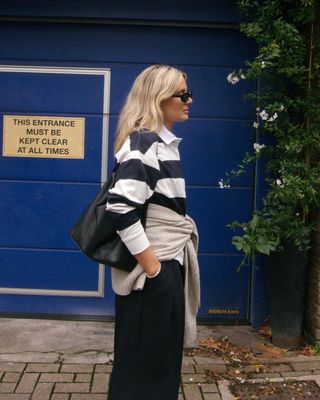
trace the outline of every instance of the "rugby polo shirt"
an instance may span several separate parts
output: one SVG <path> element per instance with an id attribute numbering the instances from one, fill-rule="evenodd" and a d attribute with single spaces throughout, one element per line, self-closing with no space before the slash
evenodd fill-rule
<path id="1" fill-rule="evenodd" d="M 128 136 L 120 150 L 116 154 L 117 171 L 114 187 L 108 191 L 106 209 L 113 221 L 120 237 L 132 254 L 138 254 L 149 247 L 149 242 L 140 220 L 141 208 L 146 201 L 150 199 L 150 203 L 158 204 L 171 209 L 181 215 L 185 216 L 186 212 L 185 198 L 186 198 L 185 183 L 182 173 L 180 161 L 179 146 L 181 139 L 177 137 L 164 126 L 159 133 L 147 131 L 135 132 Z"/>

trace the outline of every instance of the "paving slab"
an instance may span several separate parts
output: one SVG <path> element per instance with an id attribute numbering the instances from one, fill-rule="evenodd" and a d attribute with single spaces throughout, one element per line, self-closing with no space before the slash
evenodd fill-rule
<path id="1" fill-rule="evenodd" d="M 201 386 L 200 386 L 203 393 L 216 393 L 218 392 L 218 388 L 216 383 L 202 383 Z"/>
<path id="2" fill-rule="evenodd" d="M 86 352 L 81 353 L 83 354 L 64 355 L 60 357 L 62 361 L 62 362 L 67 363 L 75 364 L 76 363 L 83 364 L 81 363 L 92 364 L 102 364 L 111 362 L 113 359 L 113 353 L 108 353 L 100 351 L 88 351 Z"/>
<path id="3" fill-rule="evenodd" d="M 31 393 L 33 392 L 39 377 L 39 373 L 29 373 L 27 372 L 22 375 L 18 385 L 15 390 L 16 393 Z"/>
<path id="4" fill-rule="evenodd" d="M 53 389 L 54 383 L 38 383 L 36 386 L 31 398 L 33 400 L 50 400 L 51 395 L 53 391 Z"/>
<path id="5" fill-rule="evenodd" d="M 74 374 L 72 373 L 42 373 L 39 380 L 41 382 L 73 382 L 74 380 Z"/>
<path id="6" fill-rule="evenodd" d="M 5 372 L 7 373 L 3 373 L 3 375 L 2 382 L 17 382 L 19 381 L 21 377 L 21 373 L 13 372 Z M 0 375 L 0 379 L 1 377 L 2 375 Z"/>
<path id="7" fill-rule="evenodd" d="M 306 362 L 291 362 L 290 365 L 292 366 L 293 370 L 298 371 L 311 370 L 315 370 L 320 368 L 320 361 L 310 361 Z"/>
<path id="8" fill-rule="evenodd" d="M 110 375 L 106 373 L 95 373 L 93 376 L 93 380 L 91 390 L 91 392 L 96 393 L 106 393 L 108 389 Z"/>
<path id="9" fill-rule="evenodd" d="M 56 363 L 55 364 L 41 363 L 31 363 L 26 366 L 26 371 L 29 372 L 58 372 L 58 371 L 60 368 L 60 364 Z"/>
<path id="10" fill-rule="evenodd" d="M 184 384 L 183 387 L 183 391 L 185 399 L 186 400 L 203 400 L 203 399 L 200 387 L 197 385 L 188 384 Z"/>
<path id="11" fill-rule="evenodd" d="M 232 394 L 229 389 L 230 383 L 228 380 L 221 380 L 219 381 L 218 382 L 218 386 L 221 397 L 222 400 L 234 400 L 234 396 Z"/>
<path id="12" fill-rule="evenodd" d="M 2 318 L 0 326 L 0 337 L 5 339 L 0 344 L 0 400 L 47 400 L 105 400 L 113 359 L 113 335 L 114 323 L 108 322 L 37 320 Z M 182 389 L 179 395 L 179 400 L 231 400 L 233 397 L 229 389 L 230 382 L 225 378 L 229 368 L 221 358 L 196 355 L 183 356 Z M 250 371 L 256 382 L 282 382 L 286 379 L 312 380 L 320 386 L 320 357 L 299 356 L 268 359 L 259 358 L 259 363 L 265 364 L 265 371 L 258 373 L 244 362 L 243 374 L 248 378 Z M 264 340 L 248 326 L 198 326 L 198 340 L 213 337 L 217 339 L 227 336 L 231 343 L 252 350 L 259 349 Z"/>
<path id="13" fill-rule="evenodd" d="M 0 363 L 0 371 L 11 372 L 22 372 L 25 368 L 26 367 L 26 363 L 22 363 L 16 362 L 18 363 L 8 362 L 2 362 L 4 363 Z"/>
<path id="14" fill-rule="evenodd" d="M 53 394 L 52 393 L 51 398 L 50 400 L 69 400 L 70 396 L 69 394 Z"/>
<path id="15" fill-rule="evenodd" d="M 48 353 L 44 352 L 43 353 L 39 352 L 27 351 L 29 352 L 10 353 L 6 353 L 0 354 L 0 362 L 4 361 L 17 362 L 23 362 L 28 363 L 26 362 L 48 363 L 52 363 L 60 361 L 60 357 L 59 353 L 51 352 Z"/>
<path id="16" fill-rule="evenodd" d="M 214 393 L 203 393 L 203 396 L 204 400 L 221 400 L 221 398 L 220 394 Z"/>
<path id="17" fill-rule="evenodd" d="M 187 383 L 204 383 L 207 381 L 204 374 L 193 374 L 186 373 L 182 374 L 182 382 Z"/>
<path id="18" fill-rule="evenodd" d="M 46 352 L 58 352 L 62 354 L 73 354 L 80 351 L 99 350 L 113 352 L 113 338 L 114 322 L 74 321 L 37 319 L 9 318 L 1 318 L 0 331 L 0 354 L 4 354 L 9 353 L 14 354 L 25 352 L 37 352 L 41 353 Z"/>
<path id="19" fill-rule="evenodd" d="M 217 357 L 204 357 L 197 356 L 193 357 L 193 359 L 196 364 L 203 365 L 203 364 L 206 365 L 225 365 L 225 362 L 219 358 Z"/>

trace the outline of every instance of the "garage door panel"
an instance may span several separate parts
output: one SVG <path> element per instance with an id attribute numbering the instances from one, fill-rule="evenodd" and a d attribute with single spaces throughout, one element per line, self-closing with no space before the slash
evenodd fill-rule
<path id="1" fill-rule="evenodd" d="M 188 83 L 189 89 L 194 91 L 193 103 L 190 107 L 190 116 L 193 118 L 203 118 L 244 119 L 253 118 L 252 111 L 252 104 L 248 101 L 242 101 L 245 93 L 252 89 L 252 84 L 243 81 L 237 85 L 231 85 L 227 80 L 228 74 L 238 67 L 236 66 L 229 67 L 209 66 L 199 66 L 195 67 L 183 66 L 177 65 L 188 74 Z M 128 65 L 115 65 L 112 70 L 111 95 L 110 114 L 118 114 L 122 108 L 127 94 L 131 87 L 136 76 L 143 70 L 145 66 Z"/>
<path id="2" fill-rule="evenodd" d="M 0 186 L 0 243 L 4 247 L 40 248 L 75 249 L 76 246 L 68 234 L 69 230 L 82 213 L 84 209 L 93 199 L 100 188 L 100 184 L 73 184 L 30 182 L 2 182 Z"/>
<path id="3" fill-rule="evenodd" d="M 225 178 L 225 172 L 229 172 L 237 166 L 241 162 L 246 151 L 251 152 L 253 148 L 252 147 L 254 132 L 252 132 L 252 136 L 248 135 L 248 130 L 251 130 L 251 122 L 226 120 L 226 121 L 215 120 L 195 119 L 191 117 L 188 122 L 181 124 L 176 124 L 173 130 L 175 134 L 183 139 L 180 145 L 180 149 L 183 168 L 187 185 L 192 186 L 218 186 L 218 181 Z M 253 178 L 253 166 L 251 165 L 247 168 L 247 173 L 238 177 L 231 182 L 232 187 L 251 187 Z M 117 118 L 113 115 L 110 119 L 109 158 L 108 170 L 111 171 L 114 162 L 113 149 Z M 220 157 L 223 153 L 224 157 Z"/>
<path id="4" fill-rule="evenodd" d="M 5 15 L 24 16 L 40 16 L 89 18 L 96 18 L 100 19 L 105 18 L 145 19 L 161 20 L 161 17 L 169 21 L 224 21 L 229 23 L 238 21 L 238 14 L 236 4 L 233 0 L 216 0 L 210 5 L 207 0 L 189 1 L 185 3 L 186 7 L 177 7 L 177 4 L 171 0 L 163 0 L 160 2 L 148 2 L 146 7 L 145 0 L 137 0 L 133 3 L 127 0 L 117 0 L 117 2 L 101 2 L 101 0 L 91 0 L 89 4 L 86 0 L 70 0 L 63 4 L 51 2 L 42 3 L 37 0 L 29 0 L 27 4 L 18 0 L 12 0 L 8 2 L 1 3 L 1 14 Z"/>
<path id="5" fill-rule="evenodd" d="M 85 118 L 84 155 L 84 159 L 48 158 L 7 157 L 0 157 L 0 179 L 13 180 L 21 180 L 79 182 L 100 182 L 101 178 L 100 175 L 102 144 L 102 135 L 97 135 L 97 132 L 102 132 L 102 128 L 103 120 L 101 116 L 90 116 L 83 114 L 78 114 L 77 117 Z M 0 113 L 0 131 L 3 131 L 3 115 L 11 115 L 9 114 Z M 26 114 L 17 109 L 17 115 L 21 115 Z M 2 141 L 0 141 L 0 154 L 2 154 Z M 35 136 L 41 141 L 44 136 Z M 37 113 L 38 117 L 42 113 Z M 50 116 L 48 112 L 45 116 Z"/>
<path id="6" fill-rule="evenodd" d="M 85 62 L 90 62 L 157 63 L 211 65 L 239 65 L 252 56 L 254 52 L 253 46 L 248 46 L 248 41 L 238 30 L 222 29 L 199 29 L 189 27 L 185 28 L 181 27 L 101 25 L 87 25 L 85 31 L 80 24 L 46 24 L 40 23 L 29 25 L 27 33 L 23 26 L 13 23 L 9 25 L 0 26 L 1 58 L 6 59 L 34 60 L 41 59 L 49 61 L 53 60 Z M 6 38 L 9 34 L 11 46 L 6 45 Z"/>
<path id="7" fill-rule="evenodd" d="M 8 249 L 1 248 L 0 253 L 1 274 L 0 281 L 0 288 L 13 288 L 43 289 L 54 290 L 79 290 L 96 291 L 98 287 L 98 264 L 85 257 L 78 251 L 71 251 L 67 252 L 63 251 L 46 250 Z"/>
<path id="8" fill-rule="evenodd" d="M 200 244 L 199 253 L 216 253 L 239 254 L 231 242 L 232 237 L 234 234 L 232 230 L 225 226 L 235 220 L 245 221 L 250 218 L 252 210 L 252 204 L 253 196 L 252 189 L 227 189 L 211 188 L 187 187 L 187 212 L 196 221 L 199 232 L 200 240 Z"/>
<path id="9" fill-rule="evenodd" d="M 201 307 L 198 316 L 201 318 L 210 318 L 227 320 L 238 319 L 248 319 L 249 270 L 249 267 L 244 267 L 237 271 L 237 269 L 242 260 L 242 256 L 220 255 L 200 255 L 199 260 L 201 275 Z"/>
<path id="10" fill-rule="evenodd" d="M 241 161 L 246 151 L 252 151 L 252 138 L 248 133 L 249 127 L 247 122 L 227 120 L 223 121 L 217 120 L 213 120 L 195 119 L 191 118 L 186 124 L 177 124 L 175 133 L 183 139 L 180 146 L 183 168 L 185 175 L 187 185 L 192 186 L 214 186 L 218 187 L 218 181 L 225 178 L 225 172 L 229 172 L 237 166 Z M 246 174 L 242 175 L 231 182 L 232 187 L 251 187 L 253 176 L 252 177 L 253 169 L 250 165 Z"/>
<path id="11" fill-rule="evenodd" d="M 197 118 L 222 118 L 227 119 L 252 118 L 252 103 L 248 101 L 242 101 L 245 94 L 249 91 L 253 90 L 253 85 L 244 80 L 236 85 L 232 85 L 226 80 L 229 73 L 239 68 L 238 64 L 229 67 L 219 66 L 219 62 L 211 66 L 203 67 L 205 66 L 189 67 L 187 66 L 183 68 L 188 75 L 188 83 L 189 89 L 194 91 L 193 103 L 190 107 L 190 116 Z"/>
<path id="12" fill-rule="evenodd" d="M 7 96 L 0 96 L 0 109 L 12 113 L 19 112 L 23 109 L 24 114 L 31 113 L 61 113 L 65 114 L 72 113 L 102 113 L 103 109 L 103 93 L 100 88 L 103 87 L 103 76 L 73 74 L 57 74 L 53 73 L 47 74 L 15 72 L 2 72 L 0 75 L 0 84 L 2 92 Z"/>
<path id="13" fill-rule="evenodd" d="M 28 314 L 37 315 L 80 316 L 78 317 L 88 316 L 100 318 L 105 318 L 114 314 L 114 296 L 111 287 L 110 273 L 107 269 L 106 273 L 105 288 L 105 297 L 80 297 L 79 295 L 69 296 L 47 296 L 40 295 L 32 296 L 24 296 L 11 294 L 7 296 L 3 295 L 1 297 L 0 308 L 0 314 Z"/>

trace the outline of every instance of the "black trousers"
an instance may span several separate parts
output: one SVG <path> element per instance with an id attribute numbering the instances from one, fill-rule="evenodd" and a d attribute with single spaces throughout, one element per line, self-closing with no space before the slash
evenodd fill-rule
<path id="1" fill-rule="evenodd" d="M 161 273 L 156 278 L 146 279 L 146 283 L 142 291 L 133 291 L 129 296 L 122 296 L 116 295 L 116 312 L 114 353 L 114 363 L 109 386 L 109 400 L 177 400 L 180 380 L 183 346 L 184 324 L 184 301 L 183 268 L 176 260 L 162 262 Z"/>

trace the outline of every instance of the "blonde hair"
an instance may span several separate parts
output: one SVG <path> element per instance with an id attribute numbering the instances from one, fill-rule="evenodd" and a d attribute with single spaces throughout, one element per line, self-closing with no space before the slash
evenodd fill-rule
<path id="1" fill-rule="evenodd" d="M 183 72 L 173 67 L 166 65 L 154 65 L 147 68 L 138 75 L 133 84 L 119 117 L 117 128 L 116 139 L 114 149 L 115 154 L 119 150 L 128 136 L 134 131 L 146 129 L 154 132 L 158 132 L 163 124 L 163 114 L 161 108 L 161 103 L 169 98 L 177 92 L 183 78 L 187 81 L 187 75 Z"/>

